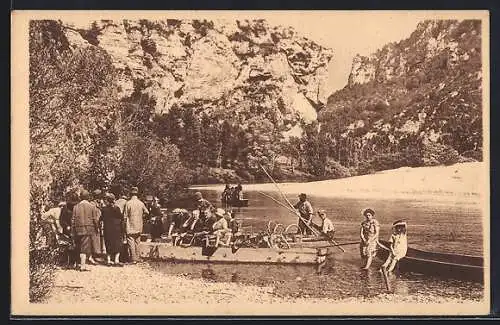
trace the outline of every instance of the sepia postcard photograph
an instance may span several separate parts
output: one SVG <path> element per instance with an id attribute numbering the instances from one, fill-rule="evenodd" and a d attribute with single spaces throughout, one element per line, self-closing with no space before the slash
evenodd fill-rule
<path id="1" fill-rule="evenodd" d="M 16 316 L 138 315 L 143 316 L 338 316 L 487 315 L 490 311 L 489 11 L 26 11 L 11 12 L 11 131 L 11 315 Z"/>

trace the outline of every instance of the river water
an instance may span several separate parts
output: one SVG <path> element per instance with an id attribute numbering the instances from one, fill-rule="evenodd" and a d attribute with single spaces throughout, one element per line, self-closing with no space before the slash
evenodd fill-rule
<path id="1" fill-rule="evenodd" d="M 408 246 L 440 252 L 459 253 L 471 255 L 482 255 L 483 245 L 481 211 L 478 204 L 469 201 L 455 203 L 421 201 L 415 200 L 327 198 L 312 196 L 308 198 L 315 209 L 325 209 L 336 228 L 336 239 L 340 244 L 359 240 L 359 227 L 362 220 L 361 210 L 366 207 L 370 207 L 376 211 L 376 218 L 381 224 L 380 239 L 389 239 L 392 222 L 398 219 L 405 219 L 408 223 Z M 360 270 L 360 262 L 358 245 L 344 246 L 346 253 L 336 250 L 334 254 L 330 255 L 325 266 L 319 274 L 313 267 L 305 266 L 196 264 L 175 264 L 153 263 L 154 266 L 169 274 L 180 274 L 197 278 L 201 277 L 211 281 L 235 282 L 274 286 L 276 295 L 299 297 L 325 297 L 336 298 L 363 297 L 368 298 L 385 291 L 385 283 L 377 268 L 384 262 L 376 259 L 369 271 Z M 410 273 L 400 274 L 396 273 L 389 278 L 392 291 L 397 294 L 478 300 L 482 298 L 484 287 L 481 283 L 444 279 Z M 236 217 L 242 220 L 243 226 L 254 231 L 264 230 L 270 220 L 286 226 L 297 222 L 297 218 L 286 209 L 258 192 L 245 192 L 245 196 L 249 199 L 249 207 L 236 209 Z M 205 198 L 220 207 L 220 191 L 202 191 Z M 265 192 L 279 200 L 279 192 Z M 289 199 L 293 204 L 299 198 L 289 195 Z M 313 220 L 319 224 L 319 219 Z"/>

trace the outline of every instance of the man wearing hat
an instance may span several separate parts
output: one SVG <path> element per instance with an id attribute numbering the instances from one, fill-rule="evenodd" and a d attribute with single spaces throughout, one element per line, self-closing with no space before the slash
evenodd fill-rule
<path id="1" fill-rule="evenodd" d="M 321 229 L 322 233 L 329 237 L 330 239 L 334 239 L 335 228 L 334 227 L 332 221 L 328 218 L 326 216 L 326 211 L 323 209 L 321 209 L 317 212 L 322 221 Z"/>
<path id="2" fill-rule="evenodd" d="M 310 225 L 312 220 L 313 213 L 313 209 L 311 203 L 307 199 L 306 193 L 301 193 L 299 196 L 299 201 L 293 207 L 298 210 L 299 215 L 298 228 L 299 228 L 298 233 L 304 235 L 310 235 L 312 232 L 308 225 Z"/>
<path id="3" fill-rule="evenodd" d="M 129 246 L 130 250 L 130 257 L 133 264 L 137 263 L 139 259 L 139 252 L 140 236 L 143 230 L 143 218 L 144 214 L 148 215 L 149 212 L 145 205 L 138 197 L 138 192 L 139 192 L 137 187 L 132 187 L 130 193 L 131 197 L 129 201 L 125 204 L 124 212 L 124 216 L 126 225 L 126 232 L 127 242 Z"/>
<path id="4" fill-rule="evenodd" d="M 204 220 L 210 217 L 211 213 L 211 212 L 214 208 L 212 204 L 207 200 L 203 198 L 201 192 L 197 192 L 194 194 L 195 198 L 195 205 L 197 210 L 199 210 L 200 215 L 200 219 Z"/>
<path id="5" fill-rule="evenodd" d="M 95 264 L 95 262 L 92 257 L 93 246 L 92 241 L 94 236 L 98 236 L 100 212 L 95 206 L 89 202 L 90 196 L 89 192 L 85 190 L 81 190 L 80 197 L 81 201 L 73 207 L 71 227 L 72 231 L 72 237 L 74 238 L 76 249 L 80 257 L 80 264 L 78 269 L 81 271 L 89 271 L 85 268 L 87 257 L 90 263 Z"/>

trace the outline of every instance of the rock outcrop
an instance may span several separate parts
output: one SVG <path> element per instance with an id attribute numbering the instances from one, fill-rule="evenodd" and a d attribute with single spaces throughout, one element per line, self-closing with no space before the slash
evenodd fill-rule
<path id="1" fill-rule="evenodd" d="M 315 120 L 317 111 L 325 105 L 328 93 L 325 85 L 327 66 L 333 55 L 332 51 L 296 34 L 292 28 L 271 27 L 264 20 L 242 21 L 212 21 L 167 19 L 162 21 L 141 20 L 99 21 L 84 29 L 66 24 L 66 35 L 71 45 L 77 47 L 91 44 L 102 48 L 111 55 L 115 67 L 119 72 L 119 92 L 122 97 L 130 96 L 134 91 L 138 82 L 143 85 L 141 91 L 154 100 L 157 113 L 164 113 L 174 106 L 195 105 L 205 110 L 222 109 L 230 111 L 247 111 L 256 105 L 288 119 L 300 117 L 306 120 Z"/>
<path id="2" fill-rule="evenodd" d="M 480 21 L 470 20 L 462 21 L 450 20 L 422 21 L 408 39 L 389 44 L 368 57 L 358 56 L 354 58 L 347 86 L 330 96 L 327 107 L 319 116 L 324 129 L 345 139 L 351 139 L 356 146 L 374 148 L 388 152 L 395 152 L 416 142 L 448 146 L 452 148 L 462 155 L 480 159 L 482 150 L 481 25 Z"/>

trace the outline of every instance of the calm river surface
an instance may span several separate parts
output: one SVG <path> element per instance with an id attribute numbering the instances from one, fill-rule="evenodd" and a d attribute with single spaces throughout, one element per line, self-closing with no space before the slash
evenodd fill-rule
<path id="1" fill-rule="evenodd" d="M 464 203 L 423 202 L 410 200 L 327 198 L 310 196 L 309 199 L 315 209 L 324 208 L 336 227 L 336 240 L 340 243 L 358 240 L 362 209 L 369 206 L 376 211 L 376 218 L 381 224 L 381 239 L 389 239 L 392 221 L 403 218 L 408 221 L 408 240 L 411 247 L 441 252 L 461 253 L 472 255 L 482 255 L 483 248 L 481 212 L 478 205 L 470 202 Z M 237 282 L 261 285 L 274 285 L 277 295 L 342 298 L 355 297 L 370 297 L 384 292 L 385 286 L 382 276 L 377 270 L 383 261 L 376 259 L 369 271 L 360 270 L 360 262 L 358 245 L 345 246 L 346 252 L 335 250 L 336 254 L 330 255 L 326 265 L 319 275 L 313 267 L 302 266 L 193 264 L 152 263 L 154 267 L 170 274 L 182 274 L 193 277 L 202 277 L 211 281 Z M 393 275 L 390 280 L 394 292 L 400 294 L 417 295 L 480 300 L 483 294 L 483 284 L 442 279 L 410 273 Z M 257 192 L 245 192 L 245 196 L 249 199 L 249 207 L 237 209 L 237 218 L 241 219 L 244 226 L 251 226 L 254 231 L 264 230 L 270 220 L 286 226 L 297 222 L 297 218 L 284 208 Z M 201 191 L 208 200 L 220 207 L 220 191 Z M 265 192 L 279 200 L 280 195 L 276 192 Z M 290 194 L 288 199 L 294 204 L 298 199 Z"/>

